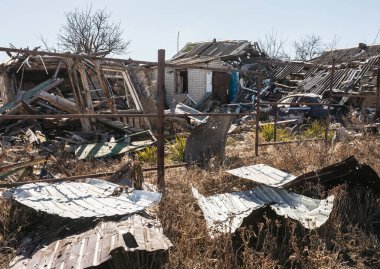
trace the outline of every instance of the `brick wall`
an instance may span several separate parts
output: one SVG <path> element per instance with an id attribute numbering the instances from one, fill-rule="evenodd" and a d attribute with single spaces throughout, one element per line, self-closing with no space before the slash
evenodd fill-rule
<path id="1" fill-rule="evenodd" d="M 197 103 L 203 100 L 206 96 L 206 75 L 209 71 L 204 70 L 200 69 L 188 69 L 188 93 Z M 169 106 L 171 101 L 176 95 L 175 82 L 174 77 L 175 79 L 174 68 L 165 68 L 165 85 L 166 101 Z"/>
<path id="2" fill-rule="evenodd" d="M 208 72 L 207 70 L 197 69 L 188 69 L 188 93 L 193 100 L 198 103 L 203 100 L 206 96 L 206 75 Z"/>
<path id="3" fill-rule="evenodd" d="M 172 101 L 173 96 L 174 98 L 175 92 L 174 69 L 172 68 L 166 68 L 165 71 L 165 90 L 166 102 L 169 106 Z"/>

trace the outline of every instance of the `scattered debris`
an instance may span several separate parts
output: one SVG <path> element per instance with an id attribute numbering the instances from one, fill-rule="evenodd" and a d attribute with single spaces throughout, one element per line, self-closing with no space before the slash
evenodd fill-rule
<path id="1" fill-rule="evenodd" d="M 314 171 L 304 174 L 281 186 L 285 189 L 300 193 L 308 189 L 312 186 L 319 184 L 326 188 L 328 190 L 336 186 L 343 184 L 348 184 L 349 187 L 363 187 L 380 194 L 380 178 L 374 170 L 368 165 L 364 163 L 360 163 L 354 156 L 350 156 L 350 157 L 342 161 L 314 172 Z"/>
<path id="2" fill-rule="evenodd" d="M 182 115 L 185 114 L 198 114 L 202 113 L 193 108 L 181 103 L 178 103 L 170 109 L 165 111 L 165 114 L 178 114 Z M 190 115 L 192 116 L 187 116 L 191 119 L 197 124 L 205 123 L 207 121 L 208 117 L 209 116 L 196 116 Z"/>

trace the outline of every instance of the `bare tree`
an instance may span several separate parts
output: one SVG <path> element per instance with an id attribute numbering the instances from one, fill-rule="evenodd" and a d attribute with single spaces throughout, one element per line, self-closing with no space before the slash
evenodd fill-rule
<path id="1" fill-rule="evenodd" d="M 316 57 L 321 55 L 324 49 L 324 45 L 320 36 L 315 34 L 310 34 L 312 35 L 307 35 L 302 38 L 298 41 L 294 42 L 295 55 L 295 59 L 305 61 L 310 60 Z"/>
<path id="2" fill-rule="evenodd" d="M 104 9 L 97 10 L 93 12 L 91 7 L 84 10 L 76 10 L 66 13 L 66 23 L 61 28 L 60 34 L 58 36 L 58 46 L 60 50 L 63 50 L 78 53 L 95 54 L 104 56 L 111 53 L 120 54 L 125 52 L 130 43 L 129 41 L 125 42 L 122 38 L 123 31 L 121 27 L 120 23 L 115 23 L 111 21 L 111 14 Z"/>
<path id="3" fill-rule="evenodd" d="M 285 49 L 286 40 L 284 40 L 282 36 L 278 36 L 278 35 L 277 31 L 272 30 L 271 34 L 266 34 L 264 40 L 259 39 L 259 45 L 261 50 L 269 57 L 273 59 L 280 60 L 288 59 L 289 57 L 287 53 L 285 52 L 284 47 Z"/>
<path id="4" fill-rule="evenodd" d="M 338 38 L 336 34 L 335 34 L 333 38 L 327 43 L 325 43 L 325 46 L 324 44 L 326 50 L 328 50 L 332 51 L 337 49 L 337 45 L 340 39 L 339 36 Z"/>

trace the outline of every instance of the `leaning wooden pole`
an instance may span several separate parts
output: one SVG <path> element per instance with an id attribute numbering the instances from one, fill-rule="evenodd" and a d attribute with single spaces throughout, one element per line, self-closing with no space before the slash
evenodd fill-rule
<path id="1" fill-rule="evenodd" d="M 157 105 L 158 109 L 158 117 L 157 124 L 158 122 L 157 143 L 157 184 L 160 192 L 164 194 L 165 192 L 165 186 L 164 155 L 164 97 L 165 65 L 165 50 L 161 49 L 158 52 L 158 81 L 157 85 L 158 95 Z"/>

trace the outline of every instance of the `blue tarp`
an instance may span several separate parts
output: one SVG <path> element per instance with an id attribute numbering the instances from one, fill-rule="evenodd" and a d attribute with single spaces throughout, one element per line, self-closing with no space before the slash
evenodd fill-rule
<path id="1" fill-rule="evenodd" d="M 235 101 L 238 96 L 239 86 L 239 73 L 235 71 L 232 71 L 230 74 L 229 88 L 228 93 L 228 102 L 232 102 Z"/>

